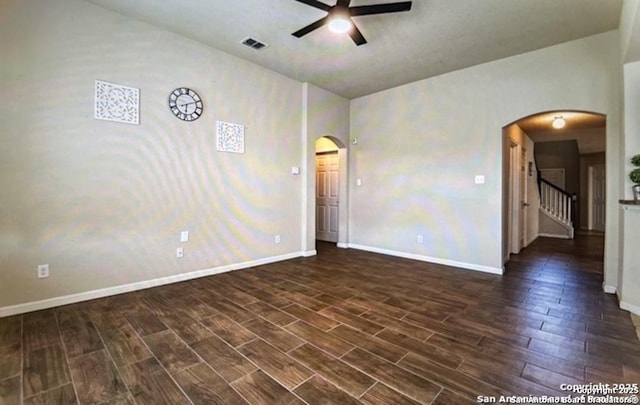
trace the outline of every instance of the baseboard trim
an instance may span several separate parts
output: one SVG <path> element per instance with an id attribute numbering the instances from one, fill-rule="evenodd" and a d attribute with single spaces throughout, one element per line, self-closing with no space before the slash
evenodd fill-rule
<path id="1" fill-rule="evenodd" d="M 540 233 L 539 236 L 541 237 L 545 237 L 563 239 L 570 239 L 572 238 L 568 235 L 556 234 Z"/>
<path id="2" fill-rule="evenodd" d="M 541 235 L 537 234 L 533 236 L 530 240 L 526 241 L 525 242 L 525 247 L 527 247 L 537 239 Z"/>
<path id="3" fill-rule="evenodd" d="M 608 294 L 616 294 L 617 292 L 617 288 L 614 286 L 607 285 L 603 282 L 602 287 L 603 285 L 603 291 Z"/>
<path id="4" fill-rule="evenodd" d="M 316 256 L 317 254 L 317 250 L 313 249 L 315 250 L 307 251 L 302 252 L 302 256 L 305 257 L 309 257 Z"/>
<path id="5" fill-rule="evenodd" d="M 297 252 L 293 253 L 222 266 L 149 280 L 128 284 L 63 296 L 4 307 L 0 307 L 0 318 L 35 311 L 101 298 L 150 288 L 185 281 L 232 271 L 244 269 L 306 256 L 304 255 L 310 252 Z"/>
<path id="6" fill-rule="evenodd" d="M 639 306 L 625 302 L 626 301 L 621 301 L 620 304 L 620 308 L 624 310 L 626 310 L 634 314 L 635 315 L 640 316 L 640 306 Z"/>
<path id="7" fill-rule="evenodd" d="M 349 248 L 349 244 L 347 243 L 338 242 L 337 245 L 338 248 L 346 249 Z"/>
<path id="8" fill-rule="evenodd" d="M 356 244 L 349 244 L 349 248 L 377 253 L 410 259 L 420 261 L 438 264 L 455 267 L 467 270 L 471 270 L 500 275 L 504 274 L 504 268 L 498 268 L 473 264 L 469 263 L 454 261 L 427 256 L 404 252 L 367 246 Z"/>

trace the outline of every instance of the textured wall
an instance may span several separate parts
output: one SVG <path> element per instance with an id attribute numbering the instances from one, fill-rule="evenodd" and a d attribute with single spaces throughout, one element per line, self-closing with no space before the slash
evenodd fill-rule
<path id="1" fill-rule="evenodd" d="M 85 2 L 72 0 L 42 1 L 3 1 L 0 24 L 0 40 L 0 91 L 7 96 L 0 114 L 0 307 L 134 283 L 300 252 L 301 179 L 291 175 L 291 166 L 301 164 L 302 84 L 257 66 L 176 35 L 121 16 Z M 94 79 L 140 88 L 141 104 L 140 125 L 129 125 L 93 119 Z M 204 99 L 204 114 L 196 122 L 183 122 L 174 117 L 167 106 L 168 93 L 180 86 L 192 87 Z M 216 151 L 216 119 L 245 125 L 245 154 L 220 153 Z M 48 262 L 52 274 L 48 279 L 36 280 L 36 266 Z M 190 230 L 190 242 L 179 243 L 181 230 Z M 185 257 L 177 261 L 175 254 L 176 247 L 184 245 Z M 274 234 L 281 234 L 281 244 L 274 244 Z"/>

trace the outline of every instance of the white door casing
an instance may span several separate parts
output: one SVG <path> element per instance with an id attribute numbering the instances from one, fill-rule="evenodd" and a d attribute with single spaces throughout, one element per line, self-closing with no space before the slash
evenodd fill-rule
<path id="1" fill-rule="evenodd" d="M 526 246 L 526 225 L 527 213 L 526 209 L 527 205 L 526 188 L 526 150 L 521 145 L 512 142 L 510 146 L 509 155 L 509 181 L 508 240 L 508 252 L 511 254 L 517 254 Z"/>
<path id="2" fill-rule="evenodd" d="M 337 152 L 321 154 L 316 154 L 316 239 L 331 242 L 338 242 L 339 206 L 339 181 L 340 175 L 339 160 L 339 156 Z"/>
<path id="3" fill-rule="evenodd" d="M 519 171 L 519 163 L 520 157 L 519 146 L 513 142 L 510 146 L 509 155 L 509 202 L 508 219 L 509 223 L 508 228 L 508 252 L 511 254 L 515 254 L 519 253 L 519 238 L 520 232 L 519 228 L 520 208 Z"/>
<path id="4" fill-rule="evenodd" d="M 606 195 L 606 179 L 605 166 L 604 164 L 589 166 L 589 191 L 588 196 L 589 218 L 589 229 L 604 232 L 605 228 Z"/>
<path id="5" fill-rule="evenodd" d="M 519 195 L 520 206 L 518 219 L 519 225 L 519 243 L 518 247 L 520 250 L 526 247 L 526 235 L 527 213 L 528 202 L 527 201 L 526 163 L 526 149 L 520 145 L 519 175 L 519 182 L 518 187 L 520 192 Z"/>

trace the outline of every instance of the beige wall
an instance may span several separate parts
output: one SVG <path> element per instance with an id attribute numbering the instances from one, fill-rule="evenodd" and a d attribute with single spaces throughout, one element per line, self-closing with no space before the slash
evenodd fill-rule
<path id="1" fill-rule="evenodd" d="M 157 279 L 178 279 L 195 271 L 228 269 L 246 264 L 300 255 L 302 176 L 292 176 L 290 167 L 302 164 L 302 84 L 268 70 L 162 30 L 129 19 L 82 1 L 10 0 L 2 3 L 0 22 L 0 92 L 6 95 L 0 114 L 0 309 L 29 302 L 135 284 L 137 288 Z M 93 119 L 94 79 L 140 88 L 141 100 L 140 125 L 129 125 Z M 169 93 L 180 85 L 194 88 L 204 100 L 205 112 L 196 122 L 183 122 L 173 117 L 166 103 Z M 245 125 L 246 154 L 216 152 L 216 119 Z M 36 265 L 49 263 L 51 277 L 37 280 Z M 180 244 L 179 237 L 181 230 L 190 231 L 190 241 Z M 186 257 L 177 260 L 174 251 L 183 245 Z M 281 234 L 281 244 L 274 244 L 274 235 Z"/>
<path id="2" fill-rule="evenodd" d="M 339 227 L 338 244 L 342 247 L 346 246 L 349 228 L 348 210 L 349 198 L 349 192 L 347 188 L 348 168 L 346 151 L 349 145 L 349 116 L 350 106 L 349 100 L 313 85 L 305 83 L 304 88 L 305 111 L 303 128 L 306 145 L 303 159 L 306 163 L 306 175 L 303 190 L 307 215 L 303 219 L 305 226 L 302 237 L 303 249 L 308 255 L 315 251 L 315 230 L 316 226 L 315 215 L 316 193 L 315 164 L 316 140 L 325 136 L 331 137 L 334 142 L 340 144 L 340 180 Z"/>
<path id="3" fill-rule="evenodd" d="M 523 117 L 542 111 L 572 109 L 598 112 L 609 115 L 607 131 L 607 153 L 617 154 L 619 150 L 619 61 L 617 31 L 604 34 L 477 66 L 410 84 L 353 100 L 351 106 L 351 136 L 359 139 L 359 143 L 351 148 L 350 161 L 351 179 L 350 244 L 363 248 L 488 271 L 500 271 L 502 264 L 502 127 Z M 608 243 L 617 247 L 617 210 L 608 210 Z M 606 266 L 615 279 L 617 251 L 609 249 Z M 607 197 L 614 202 L 618 195 L 615 181 L 611 181 Z M 474 185 L 474 177 L 479 174 L 487 177 L 484 185 Z M 416 243 L 416 234 L 424 234 L 424 244 Z M 362 187 L 354 184 L 356 178 L 362 178 Z"/>

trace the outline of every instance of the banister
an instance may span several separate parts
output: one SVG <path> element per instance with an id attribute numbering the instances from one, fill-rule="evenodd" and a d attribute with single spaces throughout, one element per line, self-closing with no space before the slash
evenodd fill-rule
<path id="1" fill-rule="evenodd" d="M 539 177 L 539 182 L 543 183 L 547 185 L 552 188 L 568 197 L 572 198 L 572 194 L 564 190 L 559 187 L 548 181 L 543 178 Z"/>

